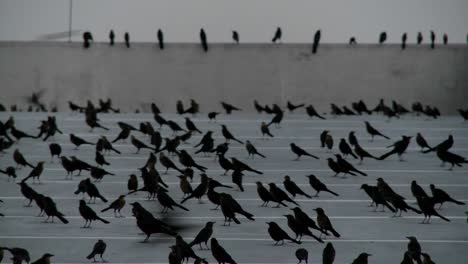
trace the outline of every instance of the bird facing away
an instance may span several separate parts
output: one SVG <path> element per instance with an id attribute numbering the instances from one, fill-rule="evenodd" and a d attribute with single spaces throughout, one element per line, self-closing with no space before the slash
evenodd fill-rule
<path id="1" fill-rule="evenodd" d="M 282 35 L 282 29 L 279 27 L 278 26 L 275 32 L 274 36 L 272 40 L 273 43 L 276 43 L 277 41 L 281 41 Z"/>
<path id="2" fill-rule="evenodd" d="M 321 37 L 321 30 L 317 30 L 314 36 L 314 39 L 312 49 L 312 53 L 315 54 L 317 53 L 317 51 Z"/>
<path id="3" fill-rule="evenodd" d="M 307 250 L 303 248 L 300 248 L 296 250 L 295 254 L 296 258 L 300 261 L 297 263 L 302 263 L 302 261 L 305 261 L 306 264 L 308 263 L 308 252 Z"/>
<path id="4" fill-rule="evenodd" d="M 233 260 L 233 258 L 227 252 L 218 242 L 216 238 L 211 238 L 211 251 L 213 256 L 218 263 L 224 263 L 237 264 L 237 262 Z"/>
<path id="5" fill-rule="evenodd" d="M 385 32 L 381 32 L 379 36 L 379 44 L 383 44 L 387 39 L 387 33 L 384 31 Z"/>
<path id="6" fill-rule="evenodd" d="M 95 244 L 92 251 L 87 257 L 87 259 L 93 259 L 94 262 L 96 262 L 95 256 L 98 255 L 99 255 L 102 261 L 103 262 L 107 262 L 103 259 L 103 255 L 105 251 L 107 246 L 105 242 L 102 240 L 98 240 Z"/>
<path id="7" fill-rule="evenodd" d="M 164 48 L 164 38 L 163 33 L 161 29 L 158 29 L 157 34 L 158 43 L 160 50 L 163 50 Z"/>
<path id="8" fill-rule="evenodd" d="M 239 35 L 237 31 L 233 30 L 232 33 L 232 37 L 233 41 L 237 44 L 239 43 Z"/>

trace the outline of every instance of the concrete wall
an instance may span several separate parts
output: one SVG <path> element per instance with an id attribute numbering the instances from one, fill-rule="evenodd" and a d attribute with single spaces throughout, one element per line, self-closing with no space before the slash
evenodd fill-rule
<path id="1" fill-rule="evenodd" d="M 457 107 L 466 107 L 468 95 L 468 46 L 459 45 L 439 46 L 433 51 L 427 46 L 409 46 L 404 52 L 396 45 L 362 45 L 351 47 L 344 45 L 321 45 L 317 55 L 311 55 L 310 46 L 302 44 L 221 44 L 211 45 L 208 53 L 203 52 L 197 44 L 169 44 L 163 52 L 153 44 L 146 43 L 134 44 L 129 50 L 119 45 L 111 48 L 107 44 L 96 43 L 86 51 L 78 43 L 2 42 L 0 46 L 0 103 L 7 104 L 24 102 L 24 96 L 45 88 L 44 99 L 49 105 L 57 104 L 61 110 L 66 110 L 66 100 L 72 100 L 83 104 L 88 98 L 96 102 L 98 98 L 112 97 L 114 105 L 126 110 L 142 109 L 153 101 L 165 111 L 175 112 L 175 101 L 180 99 L 187 103 L 191 97 L 200 102 L 203 112 L 220 109 L 219 100 L 225 100 L 253 112 L 252 100 L 257 99 L 262 103 L 279 103 L 284 105 L 286 101 L 310 103 L 322 111 L 329 111 L 329 102 L 343 105 L 362 98 L 372 106 L 381 98 L 394 99 L 407 105 L 416 100 L 439 106 L 443 113 L 453 113 Z"/>

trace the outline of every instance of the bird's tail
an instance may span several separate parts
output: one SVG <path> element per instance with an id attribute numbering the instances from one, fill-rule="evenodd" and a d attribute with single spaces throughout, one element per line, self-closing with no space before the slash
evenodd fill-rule
<path id="1" fill-rule="evenodd" d="M 254 219 L 252 214 L 247 212 L 243 210 L 239 212 L 241 214 L 247 218 L 252 221 L 255 221 L 255 219 Z"/>
<path id="2" fill-rule="evenodd" d="M 262 172 L 251 168 L 247 170 L 253 172 L 260 175 L 261 175 L 264 173 Z"/>
<path id="3" fill-rule="evenodd" d="M 188 196 L 181 201 L 181 205 L 182 204 L 188 200 L 194 197 L 192 193 L 191 195 Z"/>
<path id="4" fill-rule="evenodd" d="M 28 162 L 26 162 L 26 165 L 32 168 L 34 168 L 34 166 Z"/>
<path id="5" fill-rule="evenodd" d="M 307 197 L 307 198 L 312 199 L 312 197 L 306 193 L 303 192 L 302 194 Z"/>
<path id="6" fill-rule="evenodd" d="M 351 152 L 350 155 L 354 157 L 352 158 L 358 159 L 358 158 L 355 154 Z"/>
<path id="7" fill-rule="evenodd" d="M 309 153 L 307 153 L 304 155 L 312 157 L 316 159 L 318 159 L 320 158 L 316 156 Z"/>
<path id="8" fill-rule="evenodd" d="M 110 129 L 99 124 L 97 126 L 107 131 Z"/>
<path id="9" fill-rule="evenodd" d="M 391 206 L 386 200 L 384 204 L 389 210 L 393 211 L 391 212 L 396 212 L 395 208 L 392 207 L 394 206 Z"/>
<path id="10" fill-rule="evenodd" d="M 458 205 L 465 205 L 465 203 L 460 201 L 458 201 L 452 198 L 451 197 L 449 201 L 454 203 Z"/>
<path id="11" fill-rule="evenodd" d="M 419 210 L 415 208 L 408 205 L 407 208 L 408 209 L 409 209 L 419 214 L 423 213 Z"/>
<path id="12" fill-rule="evenodd" d="M 390 156 L 391 155 L 396 153 L 396 151 L 394 150 L 391 151 L 385 154 L 378 158 L 378 160 L 383 160 Z"/>
<path id="13" fill-rule="evenodd" d="M 266 156 L 258 152 L 255 154 L 257 154 L 263 158 L 266 158 Z"/>
<path id="14" fill-rule="evenodd" d="M 363 176 L 367 176 L 367 174 L 359 170 L 355 169 L 354 170 L 354 171 L 362 175 Z"/>
<path id="15" fill-rule="evenodd" d="M 327 188 L 328 189 L 324 190 L 336 196 L 340 196 L 338 194 L 332 191 Z"/>
<path id="16" fill-rule="evenodd" d="M 266 134 L 271 137 L 275 137 L 269 132 Z"/>
<path id="17" fill-rule="evenodd" d="M 381 134 L 380 135 L 388 140 L 390 140 L 390 138 L 388 136 Z"/>
<path id="18" fill-rule="evenodd" d="M 110 222 L 100 217 L 98 217 L 97 220 L 99 220 L 106 224 L 109 224 Z"/>
<path id="19" fill-rule="evenodd" d="M 296 244 L 301 244 L 301 242 L 295 239 L 291 238 L 289 238 L 290 241 Z"/>
<path id="20" fill-rule="evenodd" d="M 92 254 L 90 254 L 85 258 L 90 259 L 94 258 L 95 254 L 94 252 L 94 251 L 90 253 Z"/>
<path id="21" fill-rule="evenodd" d="M 205 172 L 207 168 L 203 166 L 197 164 L 193 165 L 199 170 Z"/>
<path id="22" fill-rule="evenodd" d="M 112 148 L 110 149 L 119 154 L 121 154 L 121 152 L 114 148 Z"/>
<path id="23" fill-rule="evenodd" d="M 316 236 L 311 232 L 310 231 L 306 234 L 312 237 L 316 240 L 321 243 L 324 243 L 324 241 L 320 238 Z"/>
<path id="24" fill-rule="evenodd" d="M 101 212 L 105 212 L 111 209 L 110 205 L 109 207 L 105 208 L 106 209 L 101 210 Z"/>
<path id="25" fill-rule="evenodd" d="M 185 207 L 181 205 L 177 204 L 175 204 L 175 206 L 180 208 L 186 211 L 188 211 L 190 210 Z"/>
<path id="26" fill-rule="evenodd" d="M 337 231 L 332 228 L 330 231 L 332 232 L 333 236 L 337 237 L 338 238 L 341 236 Z"/>
<path id="27" fill-rule="evenodd" d="M 63 215 L 57 214 L 56 216 L 62 223 L 67 224 L 70 222 L 62 216 Z"/>
<path id="28" fill-rule="evenodd" d="M 241 224 L 241 222 L 234 216 L 233 215 L 232 220 L 237 224 Z"/>
<path id="29" fill-rule="evenodd" d="M 109 202 L 108 201 L 106 198 L 99 194 L 98 198 L 99 198 L 105 203 Z"/>
<path id="30" fill-rule="evenodd" d="M 437 216 L 442 219 L 448 222 L 449 222 L 451 221 L 447 218 L 436 212 L 436 216 Z"/>
<path id="31" fill-rule="evenodd" d="M 241 140 L 234 138 L 233 139 L 233 140 L 241 144 L 244 144 Z"/>
<path id="32" fill-rule="evenodd" d="M 325 118 L 317 113 L 316 116 L 321 119 L 324 120 L 325 120 Z"/>

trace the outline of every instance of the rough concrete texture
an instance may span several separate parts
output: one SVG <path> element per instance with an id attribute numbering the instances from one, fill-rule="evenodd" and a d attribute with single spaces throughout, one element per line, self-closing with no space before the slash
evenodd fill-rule
<path id="1" fill-rule="evenodd" d="M 224 100 L 239 106 L 248 111 L 253 111 L 252 101 L 255 97 L 261 102 L 284 104 L 288 99 L 312 104 L 321 111 L 328 111 L 330 101 L 342 105 L 363 98 L 369 103 L 376 103 L 379 98 L 394 99 L 406 105 L 416 101 L 438 106 L 443 113 L 454 113 L 457 107 L 464 107 L 468 92 L 468 46 L 460 45 L 436 46 L 436 50 L 431 50 L 428 45 L 415 46 L 410 44 L 403 52 L 398 45 L 360 45 L 352 47 L 345 45 L 321 45 L 317 55 L 311 55 L 311 46 L 304 44 L 211 44 L 208 53 L 204 53 L 199 44 L 168 44 L 163 52 L 155 44 L 134 43 L 129 50 L 120 43 L 112 47 L 105 43 L 96 43 L 88 50 L 83 49 L 80 43 L 1 42 L 0 47 L 0 103 L 24 103 L 24 96 L 45 88 L 44 99 L 48 105 L 58 105 L 60 109 L 65 110 L 66 99 L 82 103 L 89 99 L 95 101 L 99 98 L 109 97 L 124 110 L 129 111 L 138 108 L 147 110 L 149 102 L 155 102 L 165 111 L 174 111 L 174 102 L 179 99 L 187 102 L 191 97 L 200 102 L 205 112 L 219 108 L 219 101 Z"/>

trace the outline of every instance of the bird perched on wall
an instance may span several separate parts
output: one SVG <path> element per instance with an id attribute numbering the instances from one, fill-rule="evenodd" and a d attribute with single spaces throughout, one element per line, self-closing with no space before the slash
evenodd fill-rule
<path id="1" fill-rule="evenodd" d="M 448 35 L 445 33 L 444 32 L 443 39 L 443 44 L 446 45 L 448 44 Z"/>
<path id="2" fill-rule="evenodd" d="M 125 32 L 124 37 L 125 44 L 127 48 L 130 48 L 130 34 L 127 32 Z"/>
<path id="3" fill-rule="evenodd" d="M 434 49 L 435 47 L 435 42 L 436 36 L 434 32 L 434 31 L 431 30 L 430 33 L 431 45 L 431 49 Z"/>
<path id="4" fill-rule="evenodd" d="M 203 28 L 200 31 L 199 36 L 200 34 L 200 39 L 203 50 L 206 52 L 208 51 L 208 46 L 207 37 L 205 32 Z"/>
<path id="5" fill-rule="evenodd" d="M 229 115 L 233 112 L 231 111 L 241 111 L 241 109 L 237 107 L 236 107 L 231 104 L 221 101 L 221 104 L 227 115 Z"/>
<path id="6" fill-rule="evenodd" d="M 421 44 L 423 40 L 423 36 L 421 32 L 418 32 L 417 37 L 417 44 L 420 45 Z"/>
<path id="7" fill-rule="evenodd" d="M 160 50 L 163 50 L 164 48 L 164 38 L 163 33 L 161 29 L 158 29 L 157 34 L 158 43 Z"/>
<path id="8" fill-rule="evenodd" d="M 110 42 L 109 41 L 110 46 L 114 46 L 115 34 L 113 30 L 111 29 L 109 33 L 109 40 Z"/>
<path id="9" fill-rule="evenodd" d="M 92 32 L 87 31 L 85 32 L 84 32 L 82 36 L 83 36 L 83 46 L 86 50 L 87 49 L 90 47 L 92 40 L 93 42 L 93 37 L 91 33 Z"/>
<path id="10" fill-rule="evenodd" d="M 357 41 L 355 37 L 351 37 L 349 40 L 348 44 L 351 46 L 353 46 L 357 44 Z"/>
<path id="11" fill-rule="evenodd" d="M 402 36 L 401 50 L 402 49 L 403 51 L 406 47 L 407 37 L 407 33 L 404 33 Z"/>
<path id="12" fill-rule="evenodd" d="M 272 37 L 272 42 L 275 43 L 278 41 L 281 41 L 282 35 L 282 29 L 279 27 L 278 26 L 275 32 L 273 39 Z"/>
<path id="13" fill-rule="evenodd" d="M 379 36 L 379 44 L 383 44 L 387 39 L 387 33 L 384 31 L 385 32 L 381 32 Z"/>
<path id="14" fill-rule="evenodd" d="M 317 53 L 317 51 L 321 37 L 321 30 L 317 30 L 314 36 L 314 39 L 312 47 L 312 53 L 315 54 Z"/>
<path id="15" fill-rule="evenodd" d="M 306 107 L 306 112 L 308 116 L 313 117 L 314 117 L 314 116 L 319 118 L 320 119 L 324 120 L 325 118 L 318 114 L 318 113 L 312 105 L 310 105 Z"/>
<path id="16" fill-rule="evenodd" d="M 232 37 L 233 41 L 237 44 L 239 43 L 239 35 L 237 31 L 233 30 L 232 33 Z"/>

